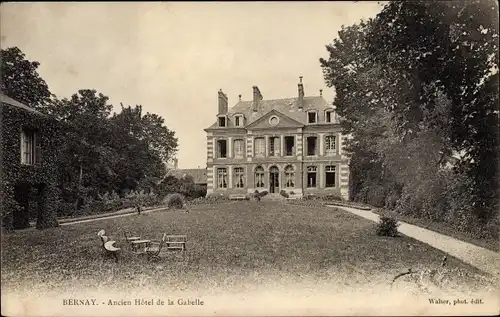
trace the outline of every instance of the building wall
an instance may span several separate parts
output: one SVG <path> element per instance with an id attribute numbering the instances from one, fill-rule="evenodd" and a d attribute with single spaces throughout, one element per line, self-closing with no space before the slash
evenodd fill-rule
<path id="1" fill-rule="evenodd" d="M 240 129 L 221 129 L 207 132 L 207 194 L 236 194 L 253 193 L 256 189 L 269 191 L 269 170 L 273 165 L 279 168 L 279 187 L 276 192 L 283 190 L 300 195 L 314 194 L 319 195 L 325 195 L 336 194 L 348 199 L 348 178 L 349 174 L 348 159 L 343 153 L 344 139 L 341 134 L 339 126 L 329 124 L 302 128 L 250 130 Z M 328 164 L 336 167 L 335 176 L 335 187 L 325 187 L 325 168 Z M 234 170 L 237 166 L 244 168 L 245 176 L 245 183 L 243 188 L 236 188 L 234 181 Z M 269 156 L 269 139 L 273 136 L 280 138 L 280 156 Z M 317 155 L 307 156 L 306 141 L 308 136 L 314 136 L 318 137 L 317 148 Z M 317 166 L 316 187 L 312 188 L 307 188 L 307 166 Z M 284 156 L 284 140 L 285 136 L 295 136 L 295 148 L 292 156 Z M 227 188 L 218 188 L 217 183 L 217 168 L 227 168 Z M 255 156 L 255 141 L 257 137 L 265 137 L 265 157 L 259 157 Z M 294 170 L 294 188 L 285 188 L 285 167 L 291 165 Z M 325 149 L 325 139 L 326 135 L 334 135 L 336 139 L 335 152 L 331 155 L 327 155 Z M 255 169 L 261 165 L 264 169 L 264 188 L 255 188 Z M 227 158 L 218 158 L 217 142 L 220 138 L 227 140 Z M 235 158 L 233 144 L 234 139 L 243 139 L 244 149 L 242 158 Z"/>

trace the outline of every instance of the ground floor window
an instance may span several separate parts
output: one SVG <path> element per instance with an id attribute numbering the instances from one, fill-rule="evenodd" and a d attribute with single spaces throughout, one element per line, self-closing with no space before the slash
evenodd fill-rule
<path id="1" fill-rule="evenodd" d="M 326 166 L 325 169 L 325 187 L 335 187 L 336 166 L 331 165 L 333 166 Z"/>
<path id="2" fill-rule="evenodd" d="M 244 179 L 244 169 L 241 167 L 236 167 L 238 168 L 234 168 L 234 179 L 235 187 L 238 188 L 244 188 L 245 184 Z"/>
<path id="3" fill-rule="evenodd" d="M 257 188 L 261 188 L 265 186 L 264 179 L 264 169 L 262 166 L 258 166 L 255 170 L 255 187 Z"/>
<path id="4" fill-rule="evenodd" d="M 227 168 L 218 168 L 217 171 L 217 180 L 218 188 L 227 188 Z"/>
<path id="5" fill-rule="evenodd" d="M 285 187 L 290 188 L 291 188 L 295 187 L 294 180 L 295 174 L 294 176 L 294 171 L 293 166 L 290 165 L 285 168 Z"/>
<path id="6" fill-rule="evenodd" d="M 315 166 L 311 166 L 307 167 L 307 187 L 310 188 L 316 187 L 317 179 L 317 167 Z"/>

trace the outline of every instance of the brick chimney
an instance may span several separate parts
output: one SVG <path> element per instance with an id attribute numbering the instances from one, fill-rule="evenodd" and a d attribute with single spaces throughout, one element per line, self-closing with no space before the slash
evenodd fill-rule
<path id="1" fill-rule="evenodd" d="M 253 110 L 254 112 L 258 111 L 259 107 L 259 103 L 263 98 L 261 93 L 258 87 L 257 86 L 253 86 Z"/>
<path id="2" fill-rule="evenodd" d="M 303 77 L 301 76 L 299 77 L 298 92 L 298 97 L 299 101 L 298 106 L 299 109 L 302 109 L 304 104 L 304 89 L 302 81 Z"/>
<path id="3" fill-rule="evenodd" d="M 218 114 L 227 114 L 228 108 L 228 99 L 226 93 L 225 95 L 221 89 L 218 92 Z"/>

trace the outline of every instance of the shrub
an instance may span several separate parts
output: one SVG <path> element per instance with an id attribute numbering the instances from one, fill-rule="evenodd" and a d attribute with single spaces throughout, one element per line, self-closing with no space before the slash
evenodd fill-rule
<path id="1" fill-rule="evenodd" d="M 284 190 L 281 190 L 280 193 L 280 195 L 286 198 L 289 198 L 289 194 Z"/>
<path id="2" fill-rule="evenodd" d="M 319 200 L 320 198 L 313 194 L 310 194 L 303 196 L 303 200 Z"/>
<path id="3" fill-rule="evenodd" d="M 178 193 L 173 193 L 175 194 L 168 195 L 166 198 L 167 206 L 170 208 L 182 208 L 184 205 L 184 199 L 182 195 Z"/>
<path id="4" fill-rule="evenodd" d="M 342 201 L 342 199 L 339 195 L 329 194 L 330 195 L 326 195 L 322 197 L 323 200 L 328 201 Z"/>
<path id="5" fill-rule="evenodd" d="M 380 216 L 380 222 L 378 223 L 376 231 L 377 235 L 382 236 L 387 236 L 394 237 L 398 236 L 398 228 L 399 224 L 397 220 L 395 218 L 388 216 Z"/>
<path id="6" fill-rule="evenodd" d="M 290 191 L 289 195 L 290 194 L 291 195 L 295 195 L 294 191 Z"/>

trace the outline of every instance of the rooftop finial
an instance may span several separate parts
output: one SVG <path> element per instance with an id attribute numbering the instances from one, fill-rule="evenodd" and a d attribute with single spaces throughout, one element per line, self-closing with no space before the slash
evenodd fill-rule
<path id="1" fill-rule="evenodd" d="M 239 95 L 239 101 L 241 101 L 241 99 L 242 95 L 240 93 Z"/>
<path id="2" fill-rule="evenodd" d="M 299 80 L 302 85 L 302 82 L 303 76 L 299 76 Z"/>
<path id="3" fill-rule="evenodd" d="M 320 92 L 320 96 L 322 96 L 323 89 L 320 89 L 319 92 Z"/>

